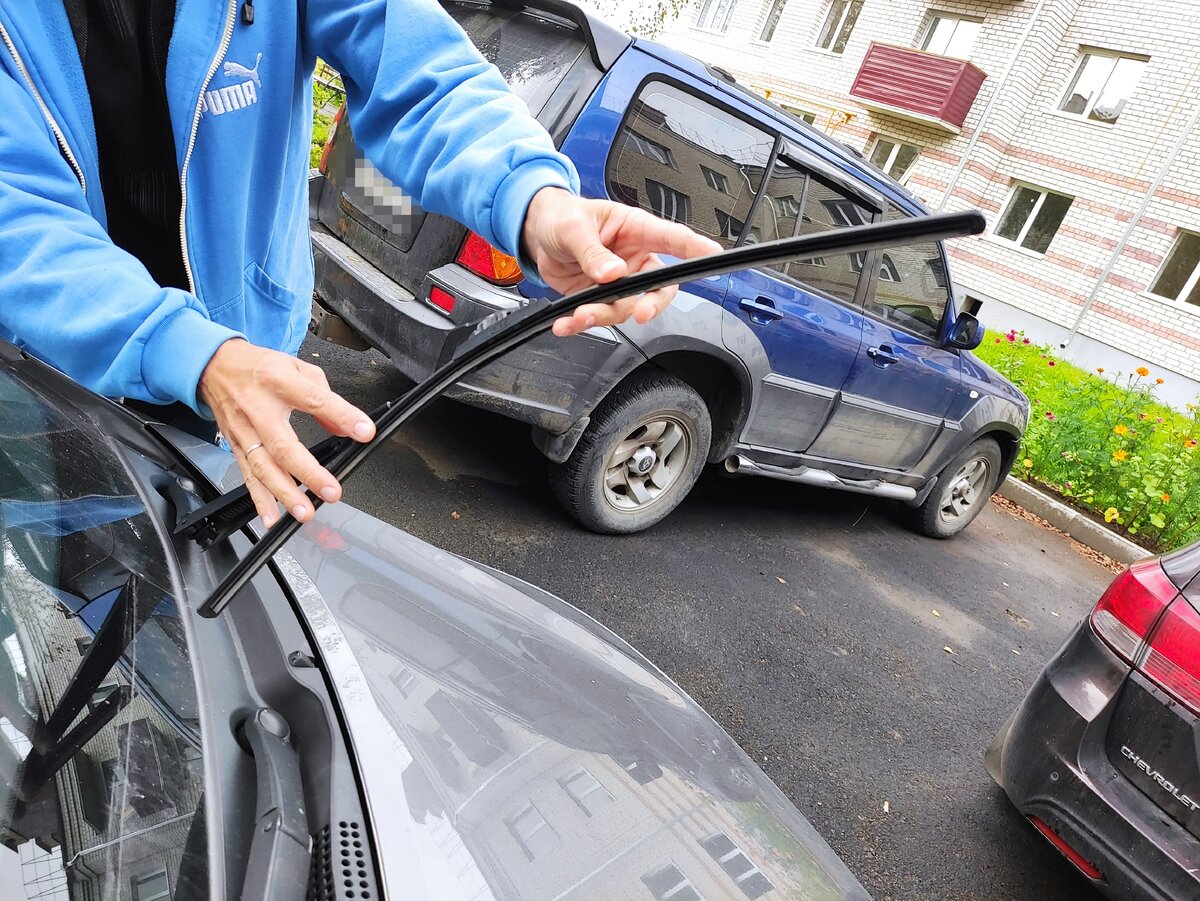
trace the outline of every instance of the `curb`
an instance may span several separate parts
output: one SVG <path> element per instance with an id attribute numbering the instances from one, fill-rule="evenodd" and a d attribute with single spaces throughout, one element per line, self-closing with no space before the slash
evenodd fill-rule
<path id="1" fill-rule="evenodd" d="M 998 494 L 1043 519 L 1087 547 L 1126 565 L 1154 554 L 1126 538 L 1112 532 L 1065 504 L 1022 481 L 1009 475 L 998 489 Z"/>

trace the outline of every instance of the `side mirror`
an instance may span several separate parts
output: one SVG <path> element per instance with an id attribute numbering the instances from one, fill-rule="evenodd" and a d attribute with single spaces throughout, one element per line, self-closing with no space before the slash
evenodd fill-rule
<path id="1" fill-rule="evenodd" d="M 982 341 L 984 330 L 980 322 L 970 313 L 963 312 L 958 314 L 950 329 L 946 342 L 948 346 L 965 350 L 972 350 L 979 346 Z"/>

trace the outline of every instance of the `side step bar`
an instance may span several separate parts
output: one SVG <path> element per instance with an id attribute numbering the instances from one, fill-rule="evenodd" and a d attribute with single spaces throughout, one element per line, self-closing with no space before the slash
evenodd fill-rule
<path id="1" fill-rule="evenodd" d="M 876 480 L 854 480 L 841 478 L 828 471 L 804 466 L 789 468 L 757 463 L 742 455 L 733 455 L 725 460 L 725 469 L 732 474 L 751 474 L 820 487 L 831 488 L 904 501 L 913 501 L 917 496 L 917 489 Z"/>

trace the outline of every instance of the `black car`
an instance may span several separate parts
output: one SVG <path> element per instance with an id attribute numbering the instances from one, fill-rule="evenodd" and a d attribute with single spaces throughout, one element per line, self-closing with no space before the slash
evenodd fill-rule
<path id="1" fill-rule="evenodd" d="M 996 737 L 986 756 L 987 769 L 1020 812 L 1099 889 L 1115 899 L 1200 899 L 1200 548 L 1200 544 L 1135 564 L 1117 576 L 1088 617 L 1078 625 Z"/>

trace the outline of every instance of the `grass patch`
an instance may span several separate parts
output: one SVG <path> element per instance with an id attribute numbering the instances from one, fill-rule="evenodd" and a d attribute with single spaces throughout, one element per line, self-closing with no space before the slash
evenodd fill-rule
<path id="1" fill-rule="evenodd" d="M 1160 553 L 1200 539 L 1200 407 L 1191 403 L 1183 414 L 1157 401 L 1155 391 L 1165 380 L 1144 366 L 1130 373 L 1104 370 L 1086 371 L 1055 356 L 1048 346 L 1034 344 L 1022 332 L 988 333 L 976 354 L 1016 384 L 1032 401 L 1031 419 L 1013 473 L 1019 477 L 1049 487 L 1079 507 L 1095 513 L 1113 529 Z"/>

